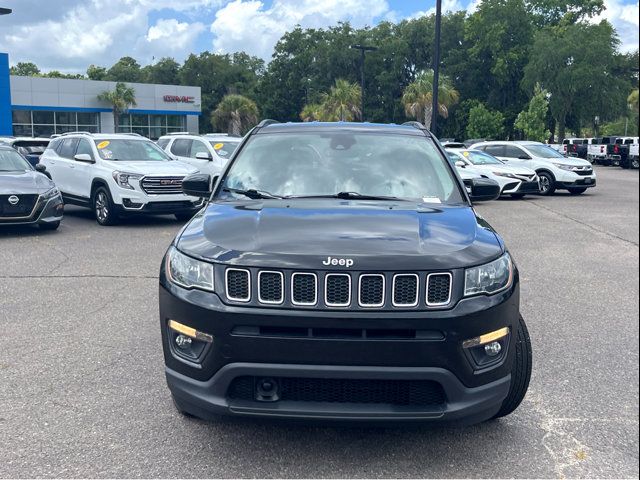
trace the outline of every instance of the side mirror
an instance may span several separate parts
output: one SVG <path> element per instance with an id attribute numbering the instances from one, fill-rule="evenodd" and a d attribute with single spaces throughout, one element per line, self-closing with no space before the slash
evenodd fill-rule
<path id="1" fill-rule="evenodd" d="M 206 152 L 198 152 L 195 157 L 196 159 L 203 160 L 212 160 L 212 157 L 210 153 Z"/>
<path id="2" fill-rule="evenodd" d="M 499 198 L 501 191 L 499 184 L 493 180 L 486 178 L 475 178 L 471 180 L 471 190 L 470 197 L 473 202 L 491 201 Z"/>
<path id="3" fill-rule="evenodd" d="M 95 162 L 89 154 L 77 154 L 74 156 L 74 160 L 81 162 L 90 163 L 95 163 Z"/>
<path id="4" fill-rule="evenodd" d="M 212 179 L 210 175 L 198 173 L 187 176 L 183 181 L 182 186 L 183 193 L 188 196 L 207 198 L 212 194 Z M 215 176 L 214 180 L 218 178 Z"/>
<path id="5" fill-rule="evenodd" d="M 466 167 L 466 163 L 463 161 L 459 160 L 455 162 L 455 166 L 460 168 L 464 168 Z"/>
<path id="6" fill-rule="evenodd" d="M 532 158 L 528 155 L 524 154 L 518 157 L 518 159 L 523 160 L 528 160 Z"/>
<path id="7" fill-rule="evenodd" d="M 35 165 L 35 170 L 41 173 L 45 173 L 46 171 L 46 166 L 42 164 L 39 163 Z"/>

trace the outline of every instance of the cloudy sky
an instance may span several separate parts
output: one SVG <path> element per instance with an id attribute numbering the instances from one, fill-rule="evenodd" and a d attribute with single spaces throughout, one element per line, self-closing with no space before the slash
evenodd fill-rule
<path id="1" fill-rule="evenodd" d="M 188 53 L 206 50 L 225 53 L 242 50 L 269 60 L 274 45 L 284 32 L 299 24 L 305 27 L 324 27 L 343 20 L 358 26 L 373 25 L 383 20 L 395 21 L 433 11 L 435 0 L 0 0 L 0 5 L 14 9 L 12 15 L 0 17 L 0 51 L 8 51 L 12 65 L 20 61 L 33 61 L 45 71 L 53 69 L 71 72 L 84 72 L 90 63 L 109 66 L 124 55 L 134 56 L 143 65 L 167 55 L 182 61 Z M 633 0 L 604 0 L 608 7 L 602 18 L 608 19 L 617 27 L 624 51 L 638 49 L 638 2 Z M 477 0 L 442 0 L 445 10 L 473 10 Z"/>

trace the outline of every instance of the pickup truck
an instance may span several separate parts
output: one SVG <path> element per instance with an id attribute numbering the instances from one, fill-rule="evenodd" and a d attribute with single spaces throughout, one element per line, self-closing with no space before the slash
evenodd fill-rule
<path id="1" fill-rule="evenodd" d="M 640 165 L 639 156 L 639 137 L 627 137 L 623 139 L 626 147 L 628 147 L 628 153 L 626 159 L 623 160 L 620 165 L 622 168 L 627 169 L 631 168 L 634 169 L 638 169 Z"/>
<path id="2" fill-rule="evenodd" d="M 586 159 L 587 155 L 587 151 L 589 139 L 585 138 L 571 138 L 563 140 L 563 152 L 566 156 L 575 157 Z"/>

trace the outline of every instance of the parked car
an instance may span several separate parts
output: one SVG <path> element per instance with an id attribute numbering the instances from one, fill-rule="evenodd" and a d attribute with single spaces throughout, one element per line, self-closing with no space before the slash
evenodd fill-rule
<path id="1" fill-rule="evenodd" d="M 0 139 L 0 144 L 9 145 L 23 155 L 33 167 L 39 162 L 40 157 L 50 142 L 50 139 L 46 138 L 18 137 L 4 137 Z"/>
<path id="2" fill-rule="evenodd" d="M 0 226 L 37 224 L 41 229 L 54 230 L 58 228 L 63 217 L 64 206 L 60 192 L 52 181 L 42 173 L 46 170 L 43 165 L 38 165 L 34 168 L 25 158 L 12 147 L 0 143 Z"/>
<path id="3" fill-rule="evenodd" d="M 595 139 L 594 142 L 588 148 L 588 159 L 591 163 L 595 163 L 605 165 L 610 165 L 619 166 L 624 160 L 625 162 L 628 155 L 628 146 L 624 145 L 622 138 L 617 136 L 607 136 Z"/>
<path id="4" fill-rule="evenodd" d="M 130 134 L 104 134 L 75 133 L 62 135 L 51 142 L 41 158 L 40 164 L 44 165 L 61 191 L 65 202 L 90 208 L 94 211 L 97 222 L 101 225 L 114 225 L 120 216 L 139 214 L 174 214 L 178 219 L 187 220 L 201 208 L 204 203 L 202 199 L 185 195 L 181 188 L 184 177 L 197 171 L 194 167 L 172 159 L 156 144 L 144 137 Z"/>
<path id="5" fill-rule="evenodd" d="M 451 140 L 452 141 L 441 141 L 441 145 L 446 149 L 462 149 L 466 148 L 466 147 L 464 143 Z"/>
<path id="6" fill-rule="evenodd" d="M 494 141 L 475 144 L 470 148 L 482 150 L 511 165 L 524 166 L 536 171 L 540 179 L 540 195 L 551 195 L 558 189 L 564 189 L 575 195 L 582 194 L 589 188 L 596 187 L 596 176 L 592 166 L 588 161 L 576 158 L 566 157 L 541 142 L 523 141 L 514 142 L 504 141 Z"/>
<path id="7" fill-rule="evenodd" d="M 570 138 L 563 140 L 563 152 L 566 156 L 575 157 L 586 159 L 589 139 L 585 138 Z"/>
<path id="8" fill-rule="evenodd" d="M 621 158 L 620 166 L 625 169 L 633 168 L 634 169 L 638 169 L 638 149 L 639 137 L 621 137 L 621 141 L 625 147 L 625 155 Z"/>
<path id="9" fill-rule="evenodd" d="M 510 414 L 524 398 L 531 372 L 531 342 L 519 310 L 519 273 L 499 234 L 473 210 L 469 196 L 434 136 L 413 121 L 408 125 L 329 123 L 277 123 L 263 120 L 246 138 L 241 148 L 214 183 L 205 173 L 186 178 L 182 186 L 186 193 L 208 199 L 207 206 L 177 236 L 167 252 L 160 271 L 159 313 L 167 380 L 176 407 L 181 413 L 209 419 L 217 415 L 322 420 L 473 423 Z M 480 178 L 473 183 L 471 197 L 497 198 L 499 187 Z"/>
<path id="10" fill-rule="evenodd" d="M 218 175 L 240 143 L 242 138 L 230 136 L 226 134 L 215 133 L 203 135 L 197 135 L 185 133 L 176 133 L 161 137 L 157 143 L 167 152 L 177 159 L 193 166 L 200 172 L 209 174 L 213 176 Z"/>
<path id="11" fill-rule="evenodd" d="M 480 150 L 460 149 L 449 149 L 448 152 L 456 157 L 455 164 L 460 172 L 467 171 L 474 173 L 481 174 L 497 182 L 501 189 L 501 195 L 509 195 L 514 198 L 522 198 L 528 194 L 537 194 L 540 190 L 539 179 L 537 173 L 533 170 L 524 166 L 516 165 L 507 165 L 495 157 Z"/>
<path id="12" fill-rule="evenodd" d="M 469 195 L 472 194 L 474 182 L 478 179 L 484 179 L 483 181 L 489 184 L 489 182 L 493 182 L 498 189 L 499 187 L 498 183 L 490 179 L 485 175 L 456 167 L 456 172 L 460 177 Z M 451 153 L 447 153 L 447 157 L 450 162 L 454 167 L 457 160 L 457 155 Z M 473 202 L 473 203 L 477 203 L 477 200 Z"/>

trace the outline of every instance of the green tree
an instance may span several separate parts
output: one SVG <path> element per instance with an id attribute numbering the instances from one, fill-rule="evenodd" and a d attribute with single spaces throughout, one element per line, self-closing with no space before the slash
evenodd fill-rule
<path id="1" fill-rule="evenodd" d="M 31 62 L 18 62 L 16 65 L 10 68 L 10 74 L 18 76 L 38 76 L 41 74 L 40 70 L 37 65 Z"/>
<path id="2" fill-rule="evenodd" d="M 629 115 L 631 122 L 635 125 L 636 129 L 635 130 L 636 134 L 637 134 L 639 122 L 639 91 L 636 87 L 629 95 L 627 99 L 628 109 L 629 107 Z"/>
<path id="3" fill-rule="evenodd" d="M 550 95 L 549 105 L 551 114 L 557 123 L 559 142 L 564 138 L 568 120 L 575 116 L 576 121 L 573 129 L 579 131 L 582 124 L 590 124 L 596 114 L 604 121 L 617 118 L 625 111 L 625 102 L 628 91 L 626 82 L 611 75 L 615 65 L 614 54 L 619 43 L 609 22 L 604 21 L 596 25 L 580 23 L 547 27 L 537 31 L 529 60 L 524 72 L 523 86 L 531 91 L 538 82 Z"/>
<path id="4" fill-rule="evenodd" d="M 550 132 L 547 128 L 548 98 L 548 92 L 541 88 L 539 84 L 536 84 L 533 96 L 529 103 L 528 108 L 522 111 L 518 116 L 515 123 L 515 128 L 523 132 L 527 140 L 543 142 L 547 140 L 550 136 Z"/>
<path id="5" fill-rule="evenodd" d="M 114 121 L 114 131 L 118 132 L 120 114 L 126 113 L 131 106 L 136 106 L 135 92 L 133 88 L 121 82 L 117 82 L 114 89 L 115 90 L 105 91 L 99 94 L 97 98 L 101 101 L 108 103 L 112 106 Z"/>
<path id="6" fill-rule="evenodd" d="M 178 76 L 180 65 L 172 58 L 164 57 L 154 64 L 146 66 L 142 69 L 142 78 L 145 83 L 162 84 L 174 85 L 179 83 Z"/>
<path id="7" fill-rule="evenodd" d="M 105 80 L 107 76 L 107 70 L 105 67 L 97 66 L 92 64 L 88 67 L 86 72 L 87 76 L 90 80 L 99 81 Z"/>
<path id="8" fill-rule="evenodd" d="M 318 121 L 325 121 L 326 116 L 325 113 L 324 105 L 320 103 L 312 103 L 304 106 L 300 114 L 300 119 L 305 122 Z"/>
<path id="9" fill-rule="evenodd" d="M 466 130 L 466 135 L 468 139 L 498 139 L 502 138 L 504 131 L 504 117 L 501 112 L 489 110 L 485 105 L 480 103 L 470 109 L 469 118 Z"/>
<path id="10" fill-rule="evenodd" d="M 221 101 L 211 116 L 211 123 L 215 129 L 225 130 L 232 135 L 240 135 L 246 133 L 251 127 L 257 123 L 259 112 L 255 102 L 249 98 L 236 94 L 228 94 Z"/>
<path id="11" fill-rule="evenodd" d="M 327 117 L 335 117 L 341 121 L 353 121 L 361 117 L 361 87 L 356 83 L 352 83 L 343 79 L 337 79 L 334 86 L 331 87 L 329 93 L 323 94 L 322 99 L 323 109 Z"/>
<path id="12" fill-rule="evenodd" d="M 423 123 L 428 130 L 431 125 L 433 101 L 433 91 L 434 73 L 432 69 L 424 72 L 420 72 L 414 81 L 408 85 L 403 94 L 402 99 L 406 114 L 417 119 Z M 447 77 L 443 75 L 440 79 L 438 86 L 438 114 L 444 118 L 448 118 L 449 108 L 459 102 L 459 93 L 452 85 Z"/>
<path id="13" fill-rule="evenodd" d="M 126 56 L 119 59 L 108 71 L 105 79 L 118 82 L 142 82 L 142 75 L 141 68 L 137 61 L 134 58 Z"/>

